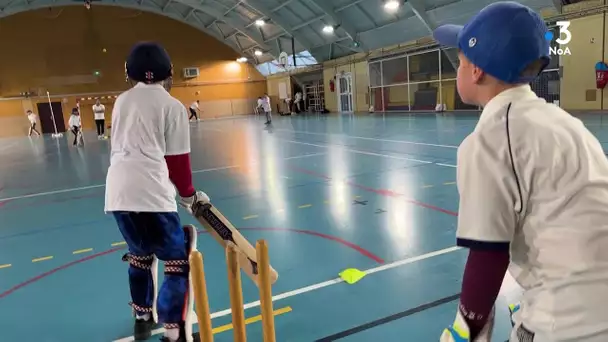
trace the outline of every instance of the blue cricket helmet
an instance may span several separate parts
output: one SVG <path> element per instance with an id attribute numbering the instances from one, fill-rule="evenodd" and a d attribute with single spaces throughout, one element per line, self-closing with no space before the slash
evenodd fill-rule
<path id="1" fill-rule="evenodd" d="M 164 81 L 172 77 L 173 73 L 173 68 L 170 57 L 165 49 L 159 44 L 152 42 L 140 42 L 133 47 L 125 63 L 126 73 L 131 80 L 148 84 Z"/>

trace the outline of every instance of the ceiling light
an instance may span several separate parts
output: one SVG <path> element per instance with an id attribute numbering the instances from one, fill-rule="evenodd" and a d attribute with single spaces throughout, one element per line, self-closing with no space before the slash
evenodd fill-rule
<path id="1" fill-rule="evenodd" d="M 265 25 L 265 21 L 263 19 L 259 19 L 255 21 L 255 23 L 257 26 L 261 26 L 260 27 Z"/>
<path id="2" fill-rule="evenodd" d="M 254 52 L 255 56 L 262 56 L 263 54 L 264 53 L 260 50 L 255 50 Z"/>
<path id="3" fill-rule="evenodd" d="M 323 27 L 323 32 L 327 33 L 330 34 L 328 33 L 333 33 L 334 31 L 334 27 L 329 25 L 327 25 Z"/>
<path id="4" fill-rule="evenodd" d="M 242 63 L 247 62 L 247 58 L 245 57 L 241 57 L 236 60 L 236 61 L 240 63 Z"/>
<path id="5" fill-rule="evenodd" d="M 384 4 L 384 9 L 388 11 L 396 11 L 400 6 L 400 5 L 399 1 L 395 0 L 387 0 Z"/>

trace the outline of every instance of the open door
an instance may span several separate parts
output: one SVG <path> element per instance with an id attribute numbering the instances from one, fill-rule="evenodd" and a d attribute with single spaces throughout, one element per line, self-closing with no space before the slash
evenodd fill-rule
<path id="1" fill-rule="evenodd" d="M 58 133 L 62 133 L 66 132 L 65 124 L 63 116 L 62 103 L 60 102 L 51 102 L 51 104 L 44 102 L 46 103 L 38 103 L 37 108 L 41 126 L 42 133 L 45 134 L 49 133 L 50 134 L 55 133 L 55 124 Z M 53 122 L 53 115 L 54 113 L 55 122 Z"/>

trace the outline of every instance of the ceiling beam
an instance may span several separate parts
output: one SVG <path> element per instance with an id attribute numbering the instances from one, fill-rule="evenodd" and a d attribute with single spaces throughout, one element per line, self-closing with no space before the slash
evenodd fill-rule
<path id="1" fill-rule="evenodd" d="M 239 55 L 243 51 L 239 51 L 238 47 L 225 40 L 216 32 L 205 28 L 203 23 L 198 20 L 198 25 L 191 20 L 187 20 L 182 15 L 172 12 L 162 12 L 162 7 L 155 5 L 148 5 L 152 2 L 144 2 L 143 6 L 136 3 L 129 4 L 125 3 L 103 2 L 95 2 L 92 6 L 106 6 L 124 8 L 147 12 L 170 18 L 183 23 L 217 39 L 219 41 L 229 47 Z M 49 4 L 41 2 L 34 2 L 28 5 L 24 1 L 14 6 L 7 8 L 0 12 L 0 18 L 6 17 L 23 12 L 49 8 Z M 58 0 L 53 3 L 53 7 L 70 6 L 82 6 L 82 3 L 69 0 Z M 191 16 L 198 19 L 196 15 Z"/>
<path id="2" fill-rule="evenodd" d="M 562 12 L 563 7 L 563 3 L 562 0 L 552 0 L 554 6 L 557 12 L 561 14 Z"/>
<path id="3" fill-rule="evenodd" d="M 274 58 L 278 57 L 279 52 L 277 52 L 275 48 L 266 44 L 260 32 L 253 29 L 247 29 L 244 22 L 237 18 L 230 17 L 210 6 L 202 5 L 200 1 L 196 0 L 174 0 L 174 1 L 191 7 L 201 12 L 208 14 L 216 19 L 225 23 L 253 41 L 258 45 L 260 49 L 271 54 Z"/>
<path id="4" fill-rule="evenodd" d="M 291 28 L 291 24 L 285 19 L 275 14 L 274 15 L 274 10 L 267 7 L 259 0 L 248 0 L 247 5 L 251 7 L 257 11 L 265 17 L 269 19 L 277 26 L 290 36 L 295 38 L 302 47 L 307 50 L 313 45 L 310 42 L 301 36 L 297 35 L 293 29 Z"/>
<path id="5" fill-rule="evenodd" d="M 421 22 L 425 28 L 429 33 L 432 36 L 435 29 L 439 26 L 436 21 L 429 16 L 426 9 L 424 0 L 408 0 L 406 3 L 410 8 L 414 14 Z M 458 68 L 458 57 L 456 51 L 446 50 L 445 54 L 456 71 Z"/>
<path id="6" fill-rule="evenodd" d="M 358 33 L 354 27 L 346 20 L 340 17 L 337 13 L 332 7 L 330 2 L 326 0 L 306 0 L 314 5 L 333 20 L 335 24 L 344 30 L 349 37 L 351 39 L 359 44 L 360 48 L 357 48 L 357 51 L 361 52 L 364 47 L 358 40 Z"/>

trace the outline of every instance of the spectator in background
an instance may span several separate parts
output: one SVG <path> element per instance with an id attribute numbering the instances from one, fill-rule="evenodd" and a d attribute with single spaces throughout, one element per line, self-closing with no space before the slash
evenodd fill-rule
<path id="1" fill-rule="evenodd" d="M 27 110 L 26 114 L 27 114 L 28 119 L 30 122 L 30 126 L 28 134 L 28 136 L 31 136 L 33 132 L 38 136 L 42 135 L 36 130 L 37 116 L 38 115 L 34 114 L 32 110 Z"/>
<path id="2" fill-rule="evenodd" d="M 270 97 L 265 93 L 262 99 L 263 99 L 262 106 L 264 111 L 266 115 L 267 122 L 264 124 L 269 125 L 272 123 L 271 106 Z"/>
<path id="3" fill-rule="evenodd" d="M 105 106 L 101 103 L 99 99 L 97 99 L 96 104 L 92 107 L 93 109 L 94 116 L 97 129 L 98 139 L 101 139 L 99 140 L 105 139 Z"/>
<path id="4" fill-rule="evenodd" d="M 301 92 L 297 92 L 295 95 L 295 99 L 294 101 L 296 113 L 299 113 L 303 111 L 302 108 L 302 94 Z"/>
<path id="5" fill-rule="evenodd" d="M 192 120 L 193 116 L 196 121 L 200 121 L 200 118 L 198 118 L 198 113 L 200 113 L 200 109 L 199 106 L 200 102 L 201 101 L 197 100 L 191 104 L 189 110 L 191 114 L 189 118 L 189 120 Z"/>
<path id="6" fill-rule="evenodd" d="M 263 111 L 263 105 L 264 101 L 262 97 L 258 97 L 256 111 L 256 115 L 261 114 Z"/>

